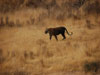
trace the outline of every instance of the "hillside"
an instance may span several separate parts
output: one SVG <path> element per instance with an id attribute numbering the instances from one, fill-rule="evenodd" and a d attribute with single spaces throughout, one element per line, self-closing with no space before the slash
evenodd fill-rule
<path id="1" fill-rule="evenodd" d="M 99 75 L 100 73 L 100 34 L 100 16 L 99 18 L 100 12 L 100 1 L 98 0 L 0 0 L 0 52 L 0 75 Z M 44 33 L 46 28 L 52 27 L 60 27 L 58 26 L 63 26 L 67 28 L 69 32 L 73 32 L 73 36 L 68 36 L 66 32 L 65 36 L 66 34 L 66 39 L 62 41 L 62 36 L 58 34 L 58 42 L 53 36 L 51 41 L 50 39 L 49 41 L 49 35 Z"/>
<path id="2" fill-rule="evenodd" d="M 45 24 L 45 20 L 49 19 L 53 19 L 61 22 L 68 20 L 66 19 L 80 20 L 84 18 L 87 19 L 91 17 L 91 16 L 95 19 L 96 17 L 97 21 L 99 20 L 100 8 L 100 1 L 96 0 L 95 1 L 93 0 L 58 0 L 60 1 L 56 0 L 28 0 L 1 0 L 0 3 L 1 3 L 0 6 L 0 10 L 1 14 L 0 19 L 0 26 L 10 25 L 11 26 L 19 26 L 23 24 L 24 23 L 26 25 L 35 24 L 35 25 L 40 23 L 41 24 Z M 20 19 L 23 18 L 25 19 Z M 9 21 L 9 25 L 8 23 Z M 19 15 L 20 14 L 22 15 Z"/>

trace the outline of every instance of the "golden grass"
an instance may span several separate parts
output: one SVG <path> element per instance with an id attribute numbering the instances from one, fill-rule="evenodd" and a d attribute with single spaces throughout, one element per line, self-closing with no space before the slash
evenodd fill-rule
<path id="1" fill-rule="evenodd" d="M 44 74 L 48 75 L 52 74 L 57 75 L 60 73 L 62 75 L 65 73 L 68 74 L 73 74 L 75 73 L 77 75 L 85 75 L 84 72 L 84 64 L 86 64 L 86 62 L 90 62 L 100 61 L 99 56 L 100 58 L 100 46 L 99 48 L 100 42 L 100 27 L 99 23 L 95 22 L 95 17 L 84 18 L 79 20 L 67 19 L 62 21 L 58 21 L 58 20 L 52 18 L 48 18 L 47 14 L 46 16 L 42 15 L 48 12 L 44 9 L 38 8 L 35 10 L 30 9 L 28 10 L 22 10 L 18 11 L 13 14 L 10 14 L 10 13 L 3 16 L 5 19 L 4 23 L 6 23 L 7 20 L 6 19 L 7 15 L 9 18 L 9 22 L 12 21 L 13 21 L 15 26 L 14 26 L 11 28 L 6 26 L 0 29 L 0 73 L 2 74 L 4 73 L 9 74 L 13 74 L 18 75 L 16 74 L 22 75 L 20 74 L 24 75 L 28 73 L 30 75 L 40 75 Z M 57 27 L 59 26 L 65 26 L 68 30 L 69 32 L 73 32 L 73 34 L 72 36 L 68 36 L 66 33 L 66 40 L 62 40 L 62 36 L 60 34 L 58 37 L 59 41 L 56 41 L 54 37 L 53 36 L 51 42 L 49 39 L 49 35 L 44 34 L 45 29 L 49 27 Z M 34 17 L 34 23 L 32 23 L 33 21 L 32 21 Z M 89 22 L 87 22 L 88 20 L 86 19 L 89 19 Z M 40 18 L 43 17 L 44 19 Z M 94 24 L 93 25 L 93 26 L 90 25 Z M 23 27 L 18 27 L 21 26 Z"/>
<path id="2" fill-rule="evenodd" d="M 82 71 L 83 69 L 83 65 L 85 61 L 99 61 L 100 53 L 99 49 L 100 49 L 99 45 L 100 43 L 99 28 L 97 28 L 90 30 L 87 29 L 82 27 L 78 28 L 73 26 L 70 28 L 70 26 L 64 26 L 71 30 L 68 31 L 73 31 L 74 34 L 71 36 L 67 36 L 66 40 L 61 41 L 62 37 L 59 35 L 58 37 L 59 41 L 57 42 L 54 37 L 53 37 L 51 41 L 49 40 L 49 36 L 44 34 L 45 27 L 40 28 L 38 27 L 30 26 L 32 27 L 27 27 L 15 28 L 17 27 L 9 28 L 2 28 L 0 32 L 1 33 L 0 40 L 0 47 L 2 50 L 0 53 L 2 53 L 3 53 L 3 57 L 2 54 L 1 54 L 0 58 L 2 67 L 1 70 L 4 71 L 9 71 L 7 72 L 13 71 L 13 72 L 17 70 L 17 69 L 21 70 L 26 71 L 33 74 L 40 74 L 40 75 L 44 73 L 49 74 L 49 73 L 75 71 Z M 4 58 L 5 60 L 3 61 L 2 59 Z"/>

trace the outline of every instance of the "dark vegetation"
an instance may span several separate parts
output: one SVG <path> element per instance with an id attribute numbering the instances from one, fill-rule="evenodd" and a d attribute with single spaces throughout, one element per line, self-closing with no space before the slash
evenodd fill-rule
<path id="1" fill-rule="evenodd" d="M 6 26 L 11 27 L 16 26 L 14 25 L 18 26 L 22 26 L 19 24 L 19 20 L 15 21 L 17 22 L 15 24 L 14 21 L 10 21 L 8 16 L 4 17 L 0 17 L 0 27 Z"/>
<path id="2" fill-rule="evenodd" d="M 19 8 L 21 5 L 22 4 L 24 3 L 24 0 L 0 0 L 0 12 L 7 13 L 5 12 L 12 11 Z"/>
<path id="3" fill-rule="evenodd" d="M 31 74 L 24 71 L 15 71 L 13 72 L 0 72 L 0 75 L 29 75 Z"/>
<path id="4" fill-rule="evenodd" d="M 1 48 L 0 50 L 0 64 L 2 64 L 5 60 L 5 58 L 3 56 L 3 52 Z"/>
<path id="5" fill-rule="evenodd" d="M 100 13 L 100 1 L 96 0 L 95 1 L 87 0 L 62 0 L 63 1 L 59 3 L 59 1 L 57 0 L 1 0 L 0 3 L 0 13 L 6 13 L 10 12 L 12 13 L 18 10 L 21 10 L 25 8 L 32 8 L 34 10 L 38 8 L 43 8 L 41 9 L 48 11 L 45 13 L 40 14 L 40 15 L 37 20 L 34 19 L 34 17 L 29 19 L 29 20 L 26 21 L 26 22 L 29 26 L 29 24 L 33 24 L 36 22 L 34 21 L 38 21 L 41 22 L 41 25 L 43 20 L 47 18 L 51 18 L 55 19 L 59 21 L 63 21 L 67 19 L 68 18 L 73 18 L 75 20 L 80 20 L 84 17 L 88 16 L 92 14 L 92 15 L 96 15 L 97 18 Z M 9 16 L 3 17 L 4 16 L 0 16 L 0 26 L 11 26 L 9 27 L 18 26 L 18 27 L 22 26 L 19 19 L 17 20 L 15 21 L 17 22 L 11 21 L 9 20 Z M 87 28 L 91 29 L 91 24 L 89 24 L 89 21 L 86 21 L 87 25 Z"/>
<path id="6" fill-rule="evenodd" d="M 98 17 L 98 16 L 100 13 L 100 1 L 96 0 L 95 1 L 87 0 L 62 0 L 63 1 L 59 3 L 59 1 L 57 0 L 1 0 L 0 3 L 0 13 L 4 13 L 2 14 L 10 12 L 12 13 L 18 10 L 21 10 L 25 8 L 32 8 L 32 10 L 34 10 L 40 8 L 47 11 L 47 12 L 40 14 L 41 15 L 37 18 L 39 19 L 34 19 L 34 16 L 25 22 L 29 25 L 30 24 L 34 24 L 36 20 L 37 22 L 36 24 L 40 22 L 42 23 L 40 24 L 45 24 L 41 22 L 43 21 L 43 20 L 47 18 L 51 18 L 55 19 L 59 21 L 63 21 L 67 19 L 68 18 L 73 18 L 75 20 L 79 20 L 84 19 L 82 18 L 90 15 L 97 15 L 94 17 Z M 8 27 L 19 26 L 17 27 L 23 26 L 20 24 L 22 24 L 18 18 L 16 21 L 10 21 L 9 18 L 11 17 L 7 16 L 6 17 L 0 16 L 0 26 L 10 26 Z M 90 22 L 86 20 L 87 26 L 86 24 L 87 28 L 91 29 L 92 27 L 90 26 L 93 26 L 89 23 Z"/>
<path id="7" fill-rule="evenodd" d="M 93 1 L 89 0 L 65 0 L 67 1 L 62 0 L 62 4 L 61 2 L 59 6 L 58 2 L 57 4 L 58 0 L 1 0 L 0 3 L 0 12 L 7 13 L 9 11 L 13 11 L 17 9 L 21 9 L 23 7 L 30 7 L 34 9 L 37 8 L 43 8 L 48 10 L 48 11 L 52 8 L 56 9 L 59 8 L 59 10 L 62 9 L 67 9 L 68 12 L 68 9 L 70 13 L 72 10 L 77 10 L 82 7 L 83 7 L 84 12 L 91 13 L 98 13 L 99 15 L 100 11 L 100 1 L 96 0 Z"/>
<path id="8" fill-rule="evenodd" d="M 84 64 L 84 71 L 87 72 L 97 72 L 99 70 L 100 66 L 100 63 L 99 65 L 100 62 L 96 62 L 97 61 L 93 62 L 88 62 Z"/>

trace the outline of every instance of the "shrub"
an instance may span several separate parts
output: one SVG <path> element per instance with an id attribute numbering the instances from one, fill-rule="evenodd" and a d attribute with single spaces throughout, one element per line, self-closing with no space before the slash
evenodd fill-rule
<path id="1" fill-rule="evenodd" d="M 32 24 L 34 24 L 35 20 L 34 18 L 30 18 L 31 25 Z"/>
<path id="2" fill-rule="evenodd" d="M 0 64 L 2 64 L 5 60 L 5 58 L 3 56 L 3 51 L 4 50 L 0 49 Z"/>
<path id="3" fill-rule="evenodd" d="M 88 62 L 84 64 L 84 71 L 87 72 L 97 72 L 99 68 L 99 62 Z"/>
<path id="4" fill-rule="evenodd" d="M 86 20 L 86 27 L 89 29 L 93 29 L 95 25 L 93 24 L 91 24 L 90 20 Z"/>
<path id="5" fill-rule="evenodd" d="M 8 24 L 9 27 L 14 27 L 15 23 L 14 25 L 14 21 L 10 21 Z"/>
<path id="6" fill-rule="evenodd" d="M 0 3 L 0 12 L 6 13 L 10 11 L 13 11 L 21 6 L 22 3 L 23 5 L 24 1 L 25 0 L 1 0 Z"/>
<path id="7" fill-rule="evenodd" d="M 86 13 L 91 14 L 95 13 L 99 14 L 100 12 L 100 6 L 98 1 L 97 0 L 93 1 L 87 0 L 84 6 L 84 9 L 83 9 Z"/>
<path id="8" fill-rule="evenodd" d="M 16 24 L 19 28 L 20 27 L 22 26 L 19 20 L 17 18 L 16 23 Z"/>
<path id="9" fill-rule="evenodd" d="M 5 25 L 4 22 L 4 18 L 2 16 L 0 19 L 0 26 L 4 26 Z"/>
<path id="10" fill-rule="evenodd" d="M 15 75 L 29 75 L 27 72 L 23 71 L 16 71 L 12 74 Z"/>
<path id="11" fill-rule="evenodd" d="M 7 15 L 6 19 L 6 23 L 8 26 L 9 22 L 9 17 Z"/>

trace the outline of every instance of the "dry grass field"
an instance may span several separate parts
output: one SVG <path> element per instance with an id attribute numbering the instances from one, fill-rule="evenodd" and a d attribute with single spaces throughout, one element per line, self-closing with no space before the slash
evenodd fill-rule
<path id="1" fill-rule="evenodd" d="M 74 18 L 66 18 L 66 15 L 62 15 L 58 16 L 61 11 L 60 9 L 58 13 L 55 9 L 56 14 L 52 14 L 54 10 L 52 8 L 51 13 L 48 17 L 48 12 L 46 9 L 40 8 L 36 8 L 34 11 L 31 7 L 26 9 L 22 9 L 17 11 L 13 13 L 9 12 L 10 13 L 1 13 L 0 18 L 0 66 L 0 75 L 100 75 L 100 19 L 99 15 L 89 15 L 84 17 L 82 16 L 78 18 L 75 15 Z M 67 28 L 69 32 L 73 32 L 73 36 L 68 36 L 66 32 L 66 39 L 62 41 L 62 36 L 58 34 L 58 42 L 53 36 L 51 41 L 50 39 L 49 41 L 49 35 L 44 33 L 46 28 L 53 27 L 60 27 L 58 26 L 63 26 Z"/>

